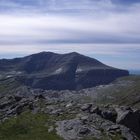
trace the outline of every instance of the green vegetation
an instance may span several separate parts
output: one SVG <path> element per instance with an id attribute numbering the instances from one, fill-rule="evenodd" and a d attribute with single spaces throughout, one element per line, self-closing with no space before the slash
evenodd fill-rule
<path id="1" fill-rule="evenodd" d="M 3 94 L 14 93 L 14 89 L 15 91 L 20 85 L 21 84 L 17 82 L 15 78 L 8 78 L 6 79 L 0 79 L 0 94 Z"/>
<path id="2" fill-rule="evenodd" d="M 126 77 L 120 78 L 115 81 L 114 82 L 111 86 L 97 90 L 98 94 L 97 103 L 100 104 L 107 104 L 109 103 L 113 104 L 126 105 L 135 107 L 140 108 L 140 80 L 140 76 L 128 76 Z"/>
<path id="3" fill-rule="evenodd" d="M 116 103 L 122 105 L 138 106 L 140 105 L 139 102 L 140 104 L 140 99 L 138 98 L 140 94 L 140 76 L 128 76 L 130 77 L 125 77 L 121 79 L 125 84 L 125 80 L 127 83 L 127 81 L 131 83 L 121 88 L 120 91 L 118 88 L 118 93 L 117 91 L 116 95 L 114 91 L 114 96 L 116 99 Z"/>
<path id="4" fill-rule="evenodd" d="M 0 140 L 63 140 L 63 138 L 59 137 L 56 133 L 55 129 L 50 132 L 48 131 L 51 125 L 54 129 L 56 127 L 54 122 L 57 120 L 62 120 L 67 118 L 68 117 L 66 114 L 58 117 L 53 116 L 49 116 L 45 114 L 40 113 L 36 114 L 32 114 L 31 112 L 25 112 L 23 113 L 17 117 L 15 117 L 11 118 L 0 124 Z M 82 140 L 119 140 L 117 139 L 121 140 L 121 137 L 118 135 L 112 136 L 108 136 L 104 134 L 102 135 L 105 136 L 100 139 L 95 138 L 91 136 L 90 137 L 86 137 L 83 139 Z"/>
<path id="5" fill-rule="evenodd" d="M 10 118 L 2 123 L 0 123 L 0 140 L 63 140 L 62 138 L 57 135 L 55 129 L 53 129 L 49 132 L 50 127 L 52 128 L 56 128 L 55 123 L 56 121 L 63 120 L 71 119 L 75 118 L 75 117 L 77 113 L 71 113 L 67 111 L 64 112 L 60 115 L 51 115 L 49 116 L 45 114 L 41 113 L 34 114 L 29 111 L 26 111 L 19 115 L 20 116 Z M 96 98 L 94 103 L 101 104 L 111 104 L 128 105 L 133 107 L 140 108 L 140 76 L 130 76 L 126 77 L 120 78 L 113 82 L 113 84 L 98 88 L 94 91 L 97 92 L 97 98 Z M 23 87 L 23 85 L 21 85 L 13 78 L 9 78 L 8 79 L 4 79 L 4 80 L 0 79 L 0 93 L 5 94 L 10 92 L 12 93 L 19 87 Z M 122 139 L 120 135 L 118 134 L 113 135 L 115 136 L 109 136 L 103 133 L 103 137 L 99 140 L 121 140 Z M 89 96 L 84 96 L 84 98 L 82 97 L 79 98 L 84 100 L 79 100 L 79 102 L 89 102 L 93 100 L 91 99 L 94 99 Z M 46 102 L 42 100 L 37 101 L 37 106 L 41 108 L 45 108 L 46 106 Z M 53 105 L 56 106 L 56 110 L 58 107 L 58 109 L 64 107 L 58 103 L 54 103 Z M 85 138 L 82 140 L 98 140 L 97 138 L 90 137 L 89 138 Z M 73 108 L 70 109 L 73 110 Z M 76 112 L 78 111 L 77 109 Z"/>
<path id="6" fill-rule="evenodd" d="M 48 132 L 49 127 L 53 125 L 54 128 L 55 126 L 53 122 L 52 118 L 51 118 L 44 114 L 33 114 L 29 112 L 25 112 L 20 115 L 20 116 L 12 118 L 11 118 L 7 120 L 1 124 L 0 125 L 0 140 L 61 140 L 63 139 L 58 136 L 57 137 L 55 130 L 51 131 L 53 132 Z"/>

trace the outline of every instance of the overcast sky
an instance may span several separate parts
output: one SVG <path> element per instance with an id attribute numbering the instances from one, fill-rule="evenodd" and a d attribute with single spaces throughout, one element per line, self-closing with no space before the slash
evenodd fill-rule
<path id="1" fill-rule="evenodd" d="M 51 51 L 60 53 L 71 52 L 76 51 L 81 53 L 98 59 L 105 63 L 119 68 L 128 69 L 140 69 L 140 0 L 0 0 L 0 58 L 11 58 L 25 55 L 42 51 Z"/>

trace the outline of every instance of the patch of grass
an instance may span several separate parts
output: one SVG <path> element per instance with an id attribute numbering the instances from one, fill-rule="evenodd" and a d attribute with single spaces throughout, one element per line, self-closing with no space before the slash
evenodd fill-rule
<path id="1" fill-rule="evenodd" d="M 20 86 L 20 82 L 19 84 L 15 79 L 16 78 L 9 78 L 5 79 L 0 79 L 0 94 L 6 94 L 10 93 L 16 89 L 16 88 Z"/>
<path id="2" fill-rule="evenodd" d="M 0 140 L 64 140 L 57 135 L 56 134 L 55 130 L 51 131 L 53 132 L 48 132 L 49 127 L 50 124 L 54 125 L 53 122 L 53 120 L 46 115 L 44 114 L 33 114 L 29 112 L 24 112 L 19 116 L 15 118 L 11 118 L 4 122 L 5 123 L 0 124 Z"/>
<path id="3" fill-rule="evenodd" d="M 120 78 L 113 82 L 113 84 L 111 86 L 100 89 L 97 91 L 99 96 L 97 100 L 97 103 L 100 104 L 107 104 L 111 103 L 112 104 L 127 105 L 135 107 L 140 108 L 140 76 L 128 76 L 126 77 Z"/>

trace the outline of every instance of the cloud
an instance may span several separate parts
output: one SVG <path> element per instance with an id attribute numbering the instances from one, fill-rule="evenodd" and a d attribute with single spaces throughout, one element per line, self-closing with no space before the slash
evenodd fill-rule
<path id="1" fill-rule="evenodd" d="M 137 0 L 132 1 L 112 0 L 56 0 L 1 0 L 0 5 L 0 57 L 8 56 L 6 54 L 13 57 L 15 52 L 15 56 L 20 55 L 25 55 L 36 52 L 45 50 L 48 51 L 53 51 L 62 53 L 64 52 L 77 51 L 84 54 L 95 57 L 94 55 L 98 58 L 110 64 L 115 64 L 118 66 L 120 60 L 116 56 L 120 56 L 121 59 L 124 60 L 120 65 L 122 67 L 127 67 L 136 64 L 137 69 L 139 64 L 138 60 L 140 51 L 140 27 L 139 29 L 140 21 L 140 2 Z M 124 58 L 131 59 L 129 62 Z M 131 61 L 131 65 L 127 64 Z"/>
<path id="2" fill-rule="evenodd" d="M 90 16 L 70 16 L 50 14 L 46 15 L 39 14 L 37 15 L 28 16 L 6 15 L 0 15 L 0 18 L 2 22 L 0 22 L 0 43 L 2 44 L 6 44 L 12 43 L 10 44 L 23 43 L 27 43 L 31 42 L 36 43 L 58 43 L 73 43 L 71 42 L 78 43 L 133 43 L 140 43 L 140 30 L 139 26 L 140 24 L 140 20 L 136 20 L 140 18 L 139 12 L 131 11 L 128 13 L 115 13 L 111 15 L 109 15 L 105 17 L 98 17 L 98 18 Z"/>
<path id="3" fill-rule="evenodd" d="M 118 0 L 81 0 L 77 1 L 71 0 L 72 1 L 64 0 L 59 0 L 59 4 L 57 0 L 38 0 L 34 1 L 20 0 L 19 1 L 15 0 L 12 1 L 8 0 L 1 0 L 0 5 L 3 9 L 3 11 L 0 15 L 1 22 L 0 25 L 0 44 L 19 43 L 31 42 L 46 43 L 57 43 L 55 42 L 62 43 L 73 43 L 71 42 L 78 43 L 114 43 L 140 43 L 140 28 L 139 30 L 140 20 L 136 20 L 140 18 L 140 4 L 133 0 L 133 4 L 130 6 L 124 6 L 124 1 L 122 5 L 115 4 L 121 2 Z M 119 11 L 121 6 L 125 9 L 124 11 Z M 5 11 L 9 10 L 11 15 Z M 69 14 L 65 11 L 70 10 Z M 47 8 L 48 12 L 43 10 Z M 19 11 L 21 10 L 25 10 L 24 12 Z M 41 10 L 41 13 L 36 11 Z M 71 11 L 74 10 L 74 13 Z M 12 9 L 16 11 L 12 11 Z"/>
<path id="4" fill-rule="evenodd" d="M 43 12 L 52 12 L 64 14 L 65 13 L 74 14 L 81 13 L 82 11 L 83 15 L 85 12 L 86 14 L 92 12 L 98 11 L 99 12 L 104 12 L 105 10 L 108 11 L 112 10 L 113 11 L 118 10 L 119 6 L 120 7 L 122 6 L 117 4 L 120 3 L 120 1 L 118 0 L 75 0 L 54 0 L 18 0 L 1 0 L 0 2 L 0 6 L 1 10 L 8 11 L 16 11 L 16 10 L 20 11 L 24 12 L 22 11 Z M 120 4 L 126 5 L 127 2 L 121 2 L 122 3 Z M 133 1 L 133 5 L 135 2 L 136 1 Z"/>

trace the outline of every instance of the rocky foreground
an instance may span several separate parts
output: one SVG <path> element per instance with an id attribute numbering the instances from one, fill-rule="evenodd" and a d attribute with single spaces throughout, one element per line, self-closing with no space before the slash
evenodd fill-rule
<path id="1" fill-rule="evenodd" d="M 63 100 L 59 98 L 59 94 L 47 94 L 48 91 L 36 90 L 28 89 L 30 93 L 30 96 L 22 95 L 18 93 L 12 95 L 0 96 L 0 119 L 1 123 L 0 130 L 1 132 L 4 123 L 12 118 L 17 118 L 24 113 L 28 112 L 35 115 L 38 114 L 42 114 L 48 116 L 50 118 L 47 124 L 45 123 L 42 125 L 47 127 L 47 131 L 44 133 L 50 133 L 55 132 L 55 135 L 60 136 L 61 139 L 68 140 L 76 140 L 80 139 L 85 140 L 97 139 L 102 140 L 106 139 L 109 140 L 138 140 L 140 136 L 140 110 L 124 106 L 114 105 L 98 105 L 98 106 L 93 103 L 78 103 L 77 101 L 69 99 L 69 101 L 63 99 Z M 20 131 L 19 133 L 18 135 L 20 135 Z"/>

